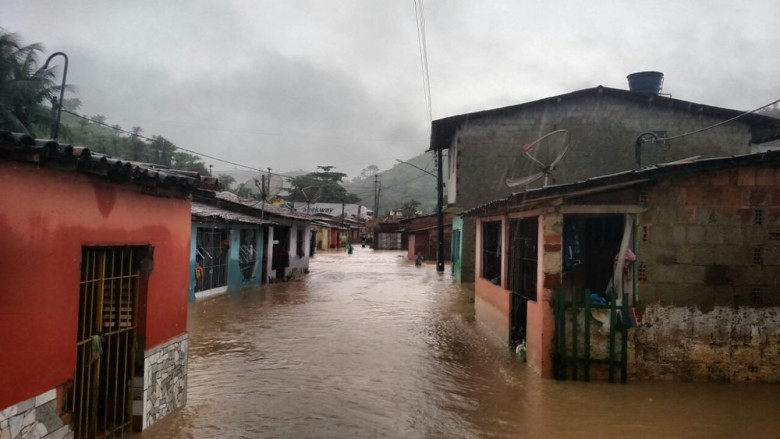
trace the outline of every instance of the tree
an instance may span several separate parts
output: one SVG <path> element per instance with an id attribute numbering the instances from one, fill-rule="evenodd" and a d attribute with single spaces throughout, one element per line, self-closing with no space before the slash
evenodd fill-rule
<path id="1" fill-rule="evenodd" d="M 229 175 L 225 174 L 219 174 L 218 178 L 221 188 L 226 191 L 234 192 L 233 186 L 236 182 L 235 178 Z"/>
<path id="2" fill-rule="evenodd" d="M 154 162 L 161 165 L 169 167 L 172 165 L 174 152 L 176 151 L 176 146 L 171 142 L 161 136 L 154 136 L 152 141 L 149 145 L 149 148 L 154 156 Z"/>
<path id="3" fill-rule="evenodd" d="M 37 137 L 37 133 L 43 131 L 48 127 L 51 120 L 51 109 L 43 104 L 55 97 L 60 88 L 54 84 L 55 77 L 53 68 L 45 69 L 39 68 L 37 58 L 43 48 L 41 44 L 22 45 L 17 34 L 9 33 L 0 27 L 0 128 L 15 131 L 23 131 Z"/>
<path id="4" fill-rule="evenodd" d="M 418 210 L 421 204 L 419 201 L 414 200 L 410 200 L 404 204 L 401 208 L 401 212 L 403 213 L 404 218 L 411 218 L 417 216 Z"/>
<path id="5" fill-rule="evenodd" d="M 178 151 L 173 153 L 172 167 L 179 170 L 185 170 L 197 172 L 202 175 L 209 175 L 207 167 L 200 157 L 183 152 Z"/>
<path id="6" fill-rule="evenodd" d="M 317 166 L 318 171 L 291 178 L 290 183 L 293 189 L 290 201 L 303 201 L 299 191 L 309 187 L 319 187 L 322 191 L 322 196 L 320 201 L 334 203 L 354 203 L 359 202 L 359 197 L 353 194 L 348 194 L 345 188 L 340 184 L 346 174 L 332 170 L 336 168 L 332 166 Z"/>
<path id="7" fill-rule="evenodd" d="M 144 141 L 139 137 L 143 129 L 139 126 L 135 126 L 131 128 L 131 134 L 128 145 L 129 155 L 128 159 L 135 161 L 148 162 L 150 158 L 147 156 L 146 145 Z"/>
<path id="8" fill-rule="evenodd" d="M 361 179 L 366 179 L 372 177 L 380 172 L 378 166 L 372 164 L 362 170 L 360 176 Z"/>
<path id="9" fill-rule="evenodd" d="M 78 98 L 71 98 L 69 99 L 63 99 L 63 103 L 62 105 L 64 110 L 67 110 L 73 112 L 77 111 L 82 105 L 82 101 Z"/>

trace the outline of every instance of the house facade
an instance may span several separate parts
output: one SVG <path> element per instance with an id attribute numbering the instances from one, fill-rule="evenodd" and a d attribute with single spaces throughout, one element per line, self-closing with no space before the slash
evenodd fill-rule
<path id="1" fill-rule="evenodd" d="M 744 115 L 739 111 L 699 104 L 656 94 L 652 95 L 599 86 L 518 105 L 449 117 L 433 121 L 430 150 L 448 150 L 449 182 L 446 195 L 449 211 L 457 213 L 523 189 L 577 181 L 590 177 L 637 168 L 637 158 L 642 165 L 668 162 L 693 156 L 710 157 L 749 153 L 759 149 L 760 145 L 778 138 L 779 120 L 755 114 Z M 467 217 L 462 228 L 462 281 L 474 281 L 475 222 Z M 507 180 L 519 180 L 544 172 L 544 177 L 520 187 L 509 187 Z M 690 136 L 677 137 L 737 117 L 733 122 Z M 557 131 L 565 132 L 565 136 L 554 136 L 534 145 L 536 140 Z M 659 138 L 676 137 L 670 141 L 651 142 L 653 136 Z M 525 154 L 525 148 L 529 148 L 537 163 Z M 637 141 L 642 133 L 653 133 L 644 136 L 637 149 Z"/>
<path id="2" fill-rule="evenodd" d="M 419 255 L 427 260 L 436 261 L 438 249 L 438 218 L 436 214 L 404 219 L 400 221 L 405 230 L 407 237 L 407 260 L 414 261 Z M 447 261 L 451 260 L 452 248 L 449 244 L 452 239 L 452 215 L 448 213 L 444 215 L 444 235 L 445 249 L 444 260 Z"/>
<path id="3" fill-rule="evenodd" d="M 261 277 L 264 283 L 288 280 L 298 278 L 308 272 L 310 259 L 313 254 L 314 248 L 316 231 L 313 222 L 315 218 L 307 214 L 290 209 L 278 207 L 272 204 L 259 201 L 241 198 L 232 193 L 223 191 L 210 194 L 201 193 L 198 199 L 216 206 L 240 211 L 245 214 L 272 222 L 263 238 L 265 244 Z"/>
<path id="4" fill-rule="evenodd" d="M 269 230 L 275 225 L 271 221 L 229 210 L 225 206 L 217 207 L 195 201 L 192 205 L 192 227 L 190 261 L 190 299 L 201 299 L 262 284 L 263 280 L 265 253 L 265 243 L 264 236 L 269 236 Z"/>
<path id="5" fill-rule="evenodd" d="M 582 379 L 587 364 L 593 377 L 613 375 L 601 366 L 612 363 L 633 379 L 663 379 L 744 382 L 780 382 L 780 188 L 780 151 L 736 156 L 682 161 L 520 192 L 467 211 L 476 222 L 475 303 L 477 317 L 502 341 L 511 345 L 524 344 L 529 365 L 541 375 Z M 611 303 L 621 307 L 609 317 Z"/>
<path id="6" fill-rule="evenodd" d="M 190 203 L 187 197 L 201 178 L 114 159 L 83 148 L 32 139 L 25 135 L 0 132 L 0 181 L 5 189 L 0 196 L 0 222 L 6 232 L 0 240 L 0 247 L 8 256 L 0 266 L 5 285 L 0 301 L 0 350 L 7 353 L 0 376 L 0 436 L 9 437 L 26 434 L 88 437 L 142 430 L 186 403 L 188 339 L 186 330 L 187 310 L 186 298 L 190 228 Z"/>

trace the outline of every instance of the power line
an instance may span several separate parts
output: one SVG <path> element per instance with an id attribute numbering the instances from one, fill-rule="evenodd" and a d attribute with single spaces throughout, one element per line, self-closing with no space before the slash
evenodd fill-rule
<path id="1" fill-rule="evenodd" d="M 292 177 L 281 174 L 273 173 L 266 169 L 267 170 L 246 165 L 220 158 L 196 151 L 178 146 L 172 143 L 170 144 L 175 147 L 175 148 L 195 155 L 204 157 L 221 162 L 270 175 L 275 175 L 282 178 L 291 179 Z M 116 127 L 111 126 L 106 123 L 87 117 L 65 109 L 63 109 L 64 112 L 119 132 L 128 134 L 153 142 L 157 139 L 152 138 Z"/>
<path id="2" fill-rule="evenodd" d="M 424 4 L 424 0 L 413 0 L 415 7 L 415 13 L 418 37 L 423 84 L 423 88 L 427 114 L 429 123 L 432 122 L 432 102 L 430 88 L 430 83 L 428 66 L 427 45 L 425 31 Z"/>
<path id="3" fill-rule="evenodd" d="M 717 127 L 733 121 L 749 114 L 755 113 L 763 109 L 774 105 L 780 102 L 780 98 L 770 103 L 749 111 L 747 111 L 736 116 L 731 118 L 703 128 L 693 131 L 674 136 L 645 140 L 643 137 L 641 140 L 642 143 L 649 142 L 662 142 L 676 139 L 703 132 Z"/>

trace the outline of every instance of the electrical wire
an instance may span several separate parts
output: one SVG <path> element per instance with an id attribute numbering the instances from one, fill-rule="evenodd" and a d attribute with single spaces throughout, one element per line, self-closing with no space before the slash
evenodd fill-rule
<path id="1" fill-rule="evenodd" d="M 751 114 L 755 113 L 763 109 L 774 105 L 780 102 L 780 98 L 770 103 L 749 111 L 747 111 L 736 116 L 731 118 L 703 128 L 693 131 L 674 136 L 661 138 L 651 139 L 647 140 L 645 139 L 641 139 L 641 143 L 652 142 L 662 142 L 676 139 L 703 132 L 717 127 L 733 121 L 745 116 Z"/>
<path id="2" fill-rule="evenodd" d="M 293 177 L 281 174 L 269 172 L 268 168 L 263 169 L 250 166 L 227 160 L 189 149 L 181 147 L 171 143 L 176 149 L 180 150 L 203 157 L 220 162 L 270 175 L 275 175 L 287 179 L 292 179 Z M 128 134 L 150 141 L 155 141 L 156 139 L 152 138 L 136 133 L 119 128 L 111 126 L 107 124 L 62 108 L 62 111 L 72 115 L 103 126 L 116 131 Z"/>
<path id="3" fill-rule="evenodd" d="M 415 7 L 415 14 L 418 38 L 423 84 L 423 89 L 427 115 L 429 123 L 432 122 L 432 102 L 430 89 L 430 85 L 427 50 L 427 45 L 425 31 L 424 4 L 424 0 L 413 0 Z"/>

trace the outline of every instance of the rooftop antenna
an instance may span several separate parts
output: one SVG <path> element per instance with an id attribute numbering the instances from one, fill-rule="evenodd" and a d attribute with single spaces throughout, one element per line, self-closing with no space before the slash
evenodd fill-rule
<path id="1" fill-rule="evenodd" d="M 570 144 L 570 136 L 568 130 L 561 129 L 553 131 L 542 136 L 531 143 L 522 145 L 522 155 L 530 165 L 532 170 L 528 175 L 515 178 L 507 178 L 506 183 L 508 187 L 526 186 L 544 177 L 543 187 L 548 185 L 550 176 L 558 164 L 567 152 Z"/>
<path id="2" fill-rule="evenodd" d="M 260 191 L 259 195 L 262 201 L 261 214 L 261 219 L 264 219 L 264 215 L 265 203 L 274 199 L 281 191 L 283 187 L 283 182 L 280 176 L 271 173 L 271 169 L 269 166 L 267 175 L 262 173 L 259 180 L 256 176 L 253 179 L 254 183 Z"/>

